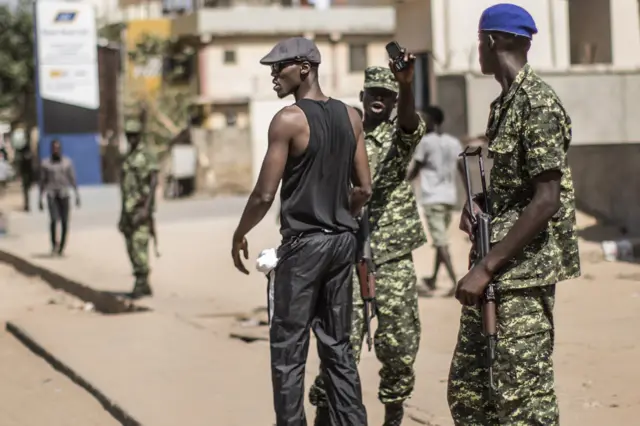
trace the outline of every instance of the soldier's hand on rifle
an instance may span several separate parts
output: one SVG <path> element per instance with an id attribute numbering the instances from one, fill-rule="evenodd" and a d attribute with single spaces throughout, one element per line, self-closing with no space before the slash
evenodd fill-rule
<path id="1" fill-rule="evenodd" d="M 471 239 L 473 241 L 474 224 L 472 218 L 467 202 L 465 205 L 461 214 L 459 225 L 459 229 L 466 233 Z M 481 207 L 474 201 L 472 201 L 472 205 L 474 210 L 474 215 L 482 213 Z"/>
<path id="2" fill-rule="evenodd" d="M 463 305 L 472 306 L 480 304 L 484 291 L 493 278 L 492 275 L 482 262 L 480 262 L 471 269 L 463 278 L 458 281 L 456 289 L 455 296 Z"/>
<path id="3" fill-rule="evenodd" d="M 134 226 L 137 226 L 144 223 L 148 221 L 150 217 L 149 212 L 144 209 L 142 209 L 136 213 L 133 218 L 133 222 Z"/>
<path id="4" fill-rule="evenodd" d="M 238 236 L 234 235 L 232 243 L 232 256 L 235 267 L 241 272 L 247 275 L 249 274 L 249 272 L 244 265 L 242 261 L 240 256 L 240 252 L 242 252 L 245 259 L 248 259 L 248 242 L 244 236 Z"/>

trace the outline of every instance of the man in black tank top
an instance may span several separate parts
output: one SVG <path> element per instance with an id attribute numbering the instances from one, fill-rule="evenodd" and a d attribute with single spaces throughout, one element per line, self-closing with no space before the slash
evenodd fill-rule
<path id="1" fill-rule="evenodd" d="M 304 408 L 304 376 L 311 329 L 316 334 L 323 371 L 327 378 L 327 392 L 331 422 L 335 426 L 367 426 L 366 410 L 362 402 L 361 385 L 350 343 L 352 304 L 352 271 L 356 255 L 356 231 L 358 226 L 354 217 L 371 196 L 371 178 L 360 117 L 354 109 L 323 94 L 318 84 L 318 67 L 321 61 L 320 54 L 313 42 L 300 36 L 279 42 L 260 62 L 270 66 L 275 91 L 280 99 L 294 94 L 296 103 L 281 110 L 273 117 L 268 134 L 268 147 L 259 176 L 233 237 L 232 254 L 235 266 L 243 273 L 249 274 L 241 261 L 241 253 L 248 259 L 248 247 L 245 235 L 262 220 L 272 205 L 278 186 L 282 180 L 280 221 L 283 240 L 278 250 L 279 261 L 270 279 L 274 301 L 270 309 L 270 344 L 276 426 L 307 426 Z"/>

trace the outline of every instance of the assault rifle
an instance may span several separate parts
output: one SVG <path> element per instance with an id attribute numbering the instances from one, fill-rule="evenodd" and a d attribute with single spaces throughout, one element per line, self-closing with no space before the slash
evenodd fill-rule
<path id="1" fill-rule="evenodd" d="M 486 179 L 481 147 L 474 149 L 468 147 L 460 154 L 462 158 L 467 190 L 467 204 L 474 228 L 474 241 L 475 260 L 476 264 L 489 253 L 490 247 L 490 226 L 492 213 L 486 186 Z M 495 360 L 497 339 L 497 312 L 494 282 L 490 282 L 485 291 L 482 303 L 482 317 L 483 333 L 487 341 L 487 350 L 486 359 L 489 377 L 489 400 L 495 395 L 495 386 L 493 372 L 493 364 Z M 473 206 L 474 198 L 472 194 L 472 188 L 470 175 L 467 163 L 467 157 L 478 156 L 478 161 L 482 190 L 481 197 L 483 204 L 481 213 L 475 214 Z"/>
<path id="2" fill-rule="evenodd" d="M 372 257 L 368 210 L 365 206 L 363 209 L 360 223 L 358 239 L 358 248 L 357 269 L 362 299 L 364 303 L 364 321 L 366 329 L 367 338 L 366 339 L 369 351 L 371 351 L 373 341 L 371 333 L 371 321 L 376 315 L 375 286 L 375 268 Z"/>

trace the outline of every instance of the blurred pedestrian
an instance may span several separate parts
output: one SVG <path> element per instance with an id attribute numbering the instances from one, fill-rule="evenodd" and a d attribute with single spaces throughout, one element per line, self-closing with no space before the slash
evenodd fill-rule
<path id="1" fill-rule="evenodd" d="M 462 145 L 458 139 L 448 134 L 442 132 L 441 127 L 444 121 L 444 112 L 436 106 L 426 107 L 425 114 L 425 119 L 427 126 L 427 133 L 421 140 L 413 155 L 414 161 L 407 174 L 407 180 L 412 181 L 419 176 L 419 186 L 420 200 L 425 216 L 432 243 L 436 250 L 433 271 L 431 277 L 422 278 L 427 290 L 434 290 L 440 266 L 443 263 L 452 282 L 452 287 L 447 296 L 452 297 L 455 293 L 455 287 L 457 282 L 449 250 L 448 228 L 451 222 L 452 212 L 457 202 L 457 176 L 462 170 L 459 155 L 462 151 Z M 419 286 L 419 294 L 424 295 L 423 288 Z"/>
<path id="2" fill-rule="evenodd" d="M 69 222 L 70 198 L 70 189 L 74 190 L 76 207 L 80 207 L 80 197 L 76 181 L 74 165 L 71 159 L 63 155 L 61 142 L 55 138 L 51 143 L 50 151 L 50 157 L 43 159 L 40 166 L 39 193 L 39 208 L 41 212 L 44 208 L 42 198 L 46 195 L 50 224 L 51 253 L 59 256 L 63 254 L 67 238 Z M 60 223 L 61 232 L 59 241 L 57 237 L 57 229 Z"/>

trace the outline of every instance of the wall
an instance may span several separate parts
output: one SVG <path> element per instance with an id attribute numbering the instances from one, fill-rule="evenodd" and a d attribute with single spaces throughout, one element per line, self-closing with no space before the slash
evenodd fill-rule
<path id="1" fill-rule="evenodd" d="M 632 143 L 640 142 L 640 102 L 640 71 L 635 73 L 606 73 L 600 72 L 568 73 L 540 73 L 547 83 L 551 85 L 561 99 L 573 121 L 573 145 Z M 467 75 L 467 84 L 468 126 L 470 135 L 484 134 L 489 112 L 489 104 L 499 95 L 500 87 L 492 78 L 474 75 Z"/>
<path id="2" fill-rule="evenodd" d="M 240 98 L 270 98 L 274 96 L 272 80 L 269 68 L 259 63 L 260 59 L 266 55 L 281 38 L 264 37 L 260 39 L 254 38 L 217 38 L 210 44 L 203 48 L 199 67 L 202 91 L 201 95 L 214 101 L 223 100 L 232 100 Z M 362 38 L 354 37 L 346 37 L 340 42 L 333 44 L 326 38 L 318 38 L 316 41 L 322 56 L 322 63 L 320 67 L 320 83 L 325 90 L 340 96 L 356 96 L 361 89 L 363 82 L 363 71 L 349 72 L 349 43 L 368 43 L 368 65 L 386 65 L 387 57 L 384 46 L 390 37 L 379 36 Z M 224 50 L 235 50 L 236 64 L 224 64 Z"/>
<path id="3" fill-rule="evenodd" d="M 572 119 L 574 136 L 569 155 L 579 208 L 603 220 L 626 228 L 631 234 L 640 235 L 640 176 L 637 169 L 640 162 L 640 108 L 640 73 L 592 73 L 579 74 L 558 74 L 542 73 L 543 78 L 556 90 Z M 498 95 L 499 87 L 493 79 L 470 75 L 466 77 L 470 135 L 484 134 L 488 114 L 489 103 Z"/>
<path id="4" fill-rule="evenodd" d="M 253 183 L 251 170 L 252 166 L 252 149 L 249 134 L 250 130 L 246 128 L 230 127 L 216 130 L 192 129 L 190 138 L 198 151 L 198 162 L 196 182 L 196 186 L 199 191 L 204 191 L 210 194 L 230 194 L 247 193 L 251 190 Z"/>
<path id="5" fill-rule="evenodd" d="M 599 55 L 613 58 L 613 64 L 607 68 L 622 69 L 640 69 L 640 22 L 637 0 L 510 0 L 531 12 L 539 31 L 534 37 L 529 60 L 540 70 L 566 70 L 571 68 L 571 45 L 586 42 L 596 42 L 599 46 Z M 418 10 L 423 2 L 431 1 L 432 11 L 433 50 L 436 57 L 436 73 L 442 73 L 472 71 L 479 71 L 477 55 L 477 36 L 478 22 L 482 12 L 486 7 L 503 2 L 498 0 L 419 0 L 414 7 Z M 422 29 L 407 19 L 396 24 L 398 28 L 403 27 L 406 31 L 413 30 L 418 31 Z M 602 9 L 602 3 L 609 3 L 610 22 L 603 22 L 607 17 L 607 13 L 596 13 Z M 571 3 L 571 29 L 570 24 L 569 3 Z M 605 45 L 610 38 L 611 46 Z M 603 33 L 609 28 L 610 34 Z M 575 34 L 570 34 L 570 29 L 574 30 Z"/>
<path id="6" fill-rule="evenodd" d="M 613 224 L 627 231 L 633 236 L 640 236 L 640 175 L 637 168 L 640 163 L 640 143 L 630 144 L 608 144 L 573 147 L 570 152 L 569 157 L 574 179 L 578 208 L 600 219 L 606 223 Z"/>

